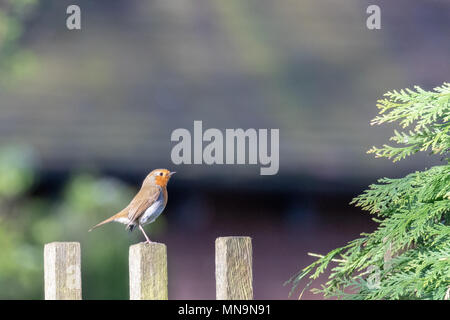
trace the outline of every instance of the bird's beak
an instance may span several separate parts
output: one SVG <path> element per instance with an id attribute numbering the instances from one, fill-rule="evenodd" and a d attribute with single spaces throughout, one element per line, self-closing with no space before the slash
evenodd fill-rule
<path id="1" fill-rule="evenodd" d="M 170 171 L 169 176 L 171 176 L 177 172 L 171 172 Z"/>

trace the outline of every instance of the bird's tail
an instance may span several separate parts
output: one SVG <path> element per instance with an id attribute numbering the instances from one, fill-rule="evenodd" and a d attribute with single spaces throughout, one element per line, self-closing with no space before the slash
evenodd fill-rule
<path id="1" fill-rule="evenodd" d="M 118 217 L 122 212 L 122 211 L 109 218 L 101 222 L 94 226 L 90 229 L 87 231 L 89 232 L 96 228 L 97 228 L 105 224 L 113 221 L 118 218 Z"/>

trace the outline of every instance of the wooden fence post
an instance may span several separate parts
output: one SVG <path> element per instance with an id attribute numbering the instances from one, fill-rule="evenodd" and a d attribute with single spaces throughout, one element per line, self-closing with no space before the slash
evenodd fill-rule
<path id="1" fill-rule="evenodd" d="M 155 243 L 141 243 L 131 246 L 129 250 L 129 266 L 130 288 L 130 300 L 168 300 L 168 286 L 167 263 L 167 250 L 165 245 L 161 243 Z"/>
<path id="2" fill-rule="evenodd" d="M 215 242 L 216 284 L 216 300 L 253 300 L 252 269 L 252 245 L 250 237 L 218 237 Z"/>
<path id="3" fill-rule="evenodd" d="M 76 242 L 54 242 L 45 245 L 44 250 L 44 265 L 45 299 L 48 300 L 82 300 L 81 279 L 81 256 L 80 243 Z"/>

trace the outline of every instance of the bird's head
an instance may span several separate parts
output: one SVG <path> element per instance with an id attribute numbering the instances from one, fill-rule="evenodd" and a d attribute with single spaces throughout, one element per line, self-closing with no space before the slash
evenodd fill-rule
<path id="1" fill-rule="evenodd" d="M 170 172 L 169 170 L 165 169 L 155 169 L 146 177 L 143 183 L 143 186 L 148 185 L 153 185 L 155 184 L 160 186 L 163 187 L 167 186 L 167 184 L 170 178 L 175 172 Z"/>

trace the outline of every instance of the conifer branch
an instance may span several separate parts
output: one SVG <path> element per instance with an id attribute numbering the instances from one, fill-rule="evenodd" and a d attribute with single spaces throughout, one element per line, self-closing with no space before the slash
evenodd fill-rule
<path id="1" fill-rule="evenodd" d="M 446 83 L 430 92 L 417 86 L 412 89 L 395 90 L 385 94 L 383 99 L 378 101 L 379 115 L 372 120 L 372 125 L 397 122 L 400 127 L 389 140 L 395 142 L 395 146 L 385 144 L 381 147 L 373 147 L 367 152 L 379 157 L 384 157 L 398 161 L 418 152 L 425 151 L 442 156 L 443 164 L 423 171 L 417 171 L 399 179 L 380 178 L 377 184 L 370 185 L 368 190 L 352 200 L 352 204 L 377 217 L 372 219 L 380 224 L 374 232 L 361 234 L 362 237 L 349 242 L 346 246 L 335 249 L 325 255 L 310 253 L 308 255 L 319 258 L 288 281 L 292 286 L 292 292 L 303 278 L 310 280 L 302 293 L 328 268 L 330 262 L 338 263 L 331 270 L 328 280 L 320 289 L 314 288 L 312 292 L 322 294 L 326 297 L 335 297 L 345 299 L 450 299 L 450 162 L 447 156 L 450 149 L 450 83 Z M 343 259 L 334 258 L 339 254 Z"/>

